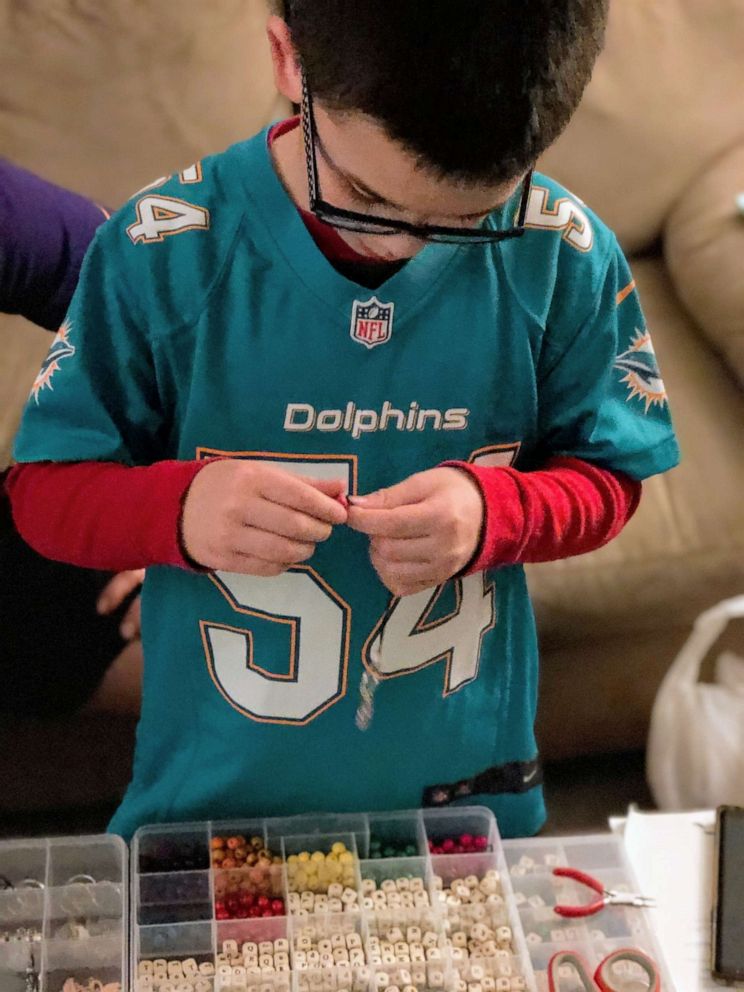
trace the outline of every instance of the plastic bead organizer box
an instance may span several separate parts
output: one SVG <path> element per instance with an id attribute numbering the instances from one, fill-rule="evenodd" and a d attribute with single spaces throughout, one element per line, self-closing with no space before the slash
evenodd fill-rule
<path id="1" fill-rule="evenodd" d="M 551 909 L 559 900 L 586 898 L 569 882 L 552 878 L 553 864 L 590 868 L 616 887 L 634 887 L 619 841 L 611 836 L 501 841 L 493 814 L 484 807 L 451 807 L 446 809 L 222 821 L 142 827 L 133 838 L 130 852 L 116 836 L 0 842 L 0 876 L 14 887 L 0 890 L 0 992 L 252 992 L 545 992 L 547 958 L 568 947 L 578 949 L 594 964 L 611 948 L 632 945 L 661 960 L 644 910 L 610 906 L 590 922 L 567 925 Z M 662 963 L 662 992 L 674 992 Z M 45 883 L 43 888 L 23 887 L 28 878 Z M 30 978 L 28 967 L 32 952 L 35 969 Z"/>

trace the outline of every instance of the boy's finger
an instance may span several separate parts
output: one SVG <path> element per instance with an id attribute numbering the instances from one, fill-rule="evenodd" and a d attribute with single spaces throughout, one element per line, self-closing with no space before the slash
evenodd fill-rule
<path id="1" fill-rule="evenodd" d="M 349 496 L 349 505 L 370 509 L 394 509 L 402 506 L 419 503 L 427 498 L 431 493 L 432 487 L 431 480 L 426 478 L 426 473 L 418 473 L 395 485 L 363 496 Z"/>
<path id="2" fill-rule="evenodd" d="M 286 472 L 266 479 L 261 489 L 261 493 L 267 500 L 301 512 L 332 525 L 345 524 L 347 517 L 346 509 L 334 498 L 345 488 L 335 480 L 330 482 L 306 479 Z M 331 489 L 333 495 L 326 494 L 326 488 Z"/>
<path id="3" fill-rule="evenodd" d="M 358 507 L 351 503 L 348 516 L 348 525 L 353 529 L 372 537 L 413 538 L 428 537 L 431 526 L 431 515 L 429 509 L 422 503 L 401 506 L 393 509 L 370 509 Z"/>

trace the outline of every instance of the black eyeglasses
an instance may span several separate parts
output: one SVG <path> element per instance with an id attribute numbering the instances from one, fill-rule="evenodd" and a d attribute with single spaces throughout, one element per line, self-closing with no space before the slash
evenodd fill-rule
<path id="1" fill-rule="evenodd" d="M 527 173 L 523 181 L 523 189 L 515 225 L 507 229 L 466 228 L 430 225 L 418 225 L 399 219 L 378 217 L 332 205 L 323 199 L 319 184 L 316 151 L 318 140 L 312 101 L 306 74 L 303 68 L 302 73 L 302 94 L 301 117 L 306 158 L 310 209 L 314 215 L 333 227 L 357 233 L 383 236 L 404 233 L 429 242 L 470 245 L 494 243 L 521 236 L 525 230 L 525 221 L 531 187 L 532 169 Z"/>

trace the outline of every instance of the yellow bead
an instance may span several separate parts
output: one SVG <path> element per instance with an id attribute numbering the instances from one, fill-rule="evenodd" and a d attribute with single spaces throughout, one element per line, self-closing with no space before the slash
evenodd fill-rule
<path id="1" fill-rule="evenodd" d="M 310 861 L 310 854 L 306 851 L 304 851 L 299 853 L 297 857 L 299 862 L 305 863 Z"/>
<path id="2" fill-rule="evenodd" d="M 326 857 L 324 853 L 320 851 L 314 851 L 310 859 L 314 862 L 325 862 Z"/>
<path id="3" fill-rule="evenodd" d="M 337 842 L 332 845 L 331 851 L 334 855 L 340 855 L 344 853 L 348 853 L 345 844 L 341 842 Z"/>
<path id="4" fill-rule="evenodd" d="M 290 855 L 287 859 L 287 864 L 289 865 L 293 865 L 297 864 L 299 860 L 297 855 Z"/>
<path id="5" fill-rule="evenodd" d="M 352 864 L 354 860 L 353 854 L 344 848 L 343 852 L 339 852 L 339 860 L 341 864 Z"/>

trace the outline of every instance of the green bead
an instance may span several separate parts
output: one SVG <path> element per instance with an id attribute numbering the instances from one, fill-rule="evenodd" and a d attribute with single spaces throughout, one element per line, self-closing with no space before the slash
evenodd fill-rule
<path id="1" fill-rule="evenodd" d="M 397 856 L 397 853 L 395 848 L 391 846 L 386 846 L 383 851 L 383 857 L 388 858 L 393 858 Z"/>
<path id="2" fill-rule="evenodd" d="M 405 856 L 409 857 L 413 857 L 417 855 L 417 850 L 416 845 L 410 844 L 405 847 Z"/>

